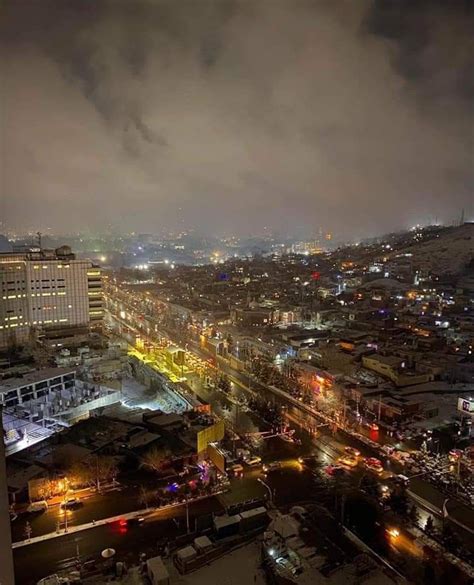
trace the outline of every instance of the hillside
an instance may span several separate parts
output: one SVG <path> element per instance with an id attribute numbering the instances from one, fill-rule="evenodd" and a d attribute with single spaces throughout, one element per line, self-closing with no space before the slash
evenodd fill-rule
<path id="1" fill-rule="evenodd" d="M 460 273 L 474 257 L 474 223 L 466 223 L 460 226 L 447 228 L 442 229 L 434 238 L 424 242 L 414 242 L 413 244 L 402 247 L 388 254 L 389 259 L 394 259 L 402 255 L 411 254 L 413 266 L 424 271 L 431 271 L 437 274 Z"/>

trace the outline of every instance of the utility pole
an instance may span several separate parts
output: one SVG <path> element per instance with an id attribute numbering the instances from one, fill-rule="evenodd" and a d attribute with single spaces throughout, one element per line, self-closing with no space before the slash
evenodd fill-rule
<path id="1" fill-rule="evenodd" d="M 189 512 L 189 500 L 187 496 L 186 498 L 186 519 L 187 533 L 188 535 L 190 531 Z"/>
<path id="2" fill-rule="evenodd" d="M 381 406 L 382 408 L 381 394 L 379 394 L 378 409 L 378 420 L 380 423 L 381 415 Z"/>

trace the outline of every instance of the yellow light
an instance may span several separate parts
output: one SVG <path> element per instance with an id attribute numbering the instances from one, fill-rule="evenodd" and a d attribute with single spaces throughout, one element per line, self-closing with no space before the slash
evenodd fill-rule
<path id="1" fill-rule="evenodd" d="M 395 539 L 399 537 L 400 533 L 398 529 L 394 528 L 390 528 L 392 529 L 387 529 L 387 533 L 393 538 Z"/>

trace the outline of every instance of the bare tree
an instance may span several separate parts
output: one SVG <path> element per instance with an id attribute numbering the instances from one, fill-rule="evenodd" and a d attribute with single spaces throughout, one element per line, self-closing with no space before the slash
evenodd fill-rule
<path id="1" fill-rule="evenodd" d="M 158 473 L 161 471 L 167 461 L 169 461 L 171 453 L 167 448 L 154 447 L 150 450 L 143 456 L 141 465 Z"/>

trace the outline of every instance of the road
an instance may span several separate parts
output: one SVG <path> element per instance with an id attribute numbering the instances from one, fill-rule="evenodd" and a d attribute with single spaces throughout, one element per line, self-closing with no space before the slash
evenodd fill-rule
<path id="1" fill-rule="evenodd" d="M 59 540 L 47 541 L 20 548 L 14 550 L 14 556 L 16 585 L 32 585 L 45 576 L 73 567 L 78 556 L 83 560 L 90 558 L 99 558 L 102 550 L 108 547 L 114 548 L 117 552 L 117 559 L 124 560 L 131 565 L 137 563 L 140 552 L 156 554 L 156 543 L 164 537 L 171 539 L 186 532 L 185 509 L 184 507 L 158 512 L 141 525 L 122 526 L 118 523 L 93 528 L 77 534 L 65 535 Z M 195 518 L 209 521 L 209 514 L 222 510 L 222 506 L 217 498 L 213 498 L 190 505 L 190 526 L 194 526 Z"/>
<path id="2" fill-rule="evenodd" d="M 22 514 L 12 524 L 12 538 L 13 542 L 26 539 L 25 525 L 28 520 L 32 530 L 31 536 L 38 536 L 56 531 L 59 522 L 62 531 L 67 518 L 68 526 L 78 525 L 136 510 L 143 508 L 143 504 L 139 500 L 139 493 L 136 487 L 127 487 L 99 494 L 93 493 L 83 500 L 81 506 L 73 510 L 63 511 L 59 505 L 50 506 L 47 511 L 37 514 Z"/>

